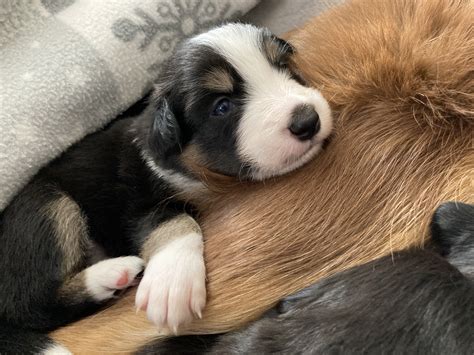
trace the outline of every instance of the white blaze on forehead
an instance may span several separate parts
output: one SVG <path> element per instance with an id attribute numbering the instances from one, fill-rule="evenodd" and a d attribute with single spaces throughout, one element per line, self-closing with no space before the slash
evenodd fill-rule
<path id="1" fill-rule="evenodd" d="M 316 154 L 319 149 L 313 149 L 309 141 L 299 142 L 289 133 L 288 128 L 291 123 L 292 113 L 297 106 L 305 104 L 313 106 L 319 115 L 321 127 L 313 143 L 319 146 L 324 139 L 329 135 L 332 127 L 331 115 L 328 103 L 317 90 L 303 86 L 292 79 L 287 71 L 278 69 L 270 63 L 263 47 L 264 30 L 251 25 L 239 24 L 230 24 L 212 30 L 196 37 L 191 40 L 191 44 L 208 46 L 224 57 L 236 70 L 243 79 L 247 94 L 243 114 L 239 123 L 237 135 L 237 148 L 240 158 L 254 167 L 254 177 L 260 179 L 274 175 L 280 175 L 295 169 L 308 161 Z"/>
<path id="2" fill-rule="evenodd" d="M 246 85 L 253 88 L 261 86 L 268 77 L 274 71 L 271 66 L 261 48 L 263 35 L 263 30 L 252 25 L 242 24 L 232 24 L 219 27 L 198 36 L 192 39 L 191 43 L 199 45 L 205 45 L 213 49 L 227 60 L 237 70 L 244 80 Z"/>

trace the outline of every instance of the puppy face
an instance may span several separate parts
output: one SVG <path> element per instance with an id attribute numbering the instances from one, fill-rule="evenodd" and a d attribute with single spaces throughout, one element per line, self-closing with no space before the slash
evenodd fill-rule
<path id="1" fill-rule="evenodd" d="M 157 87 L 156 97 L 157 107 L 153 135 L 156 149 L 167 154 L 178 154 L 191 146 L 200 163 L 212 171 L 241 178 L 258 180 L 287 173 L 306 163 L 320 150 L 324 139 L 328 137 L 332 127 L 330 110 L 326 101 L 317 90 L 305 87 L 287 65 L 294 50 L 288 43 L 274 36 L 266 30 L 249 25 L 229 24 L 200 35 L 186 42 L 169 62 Z"/>

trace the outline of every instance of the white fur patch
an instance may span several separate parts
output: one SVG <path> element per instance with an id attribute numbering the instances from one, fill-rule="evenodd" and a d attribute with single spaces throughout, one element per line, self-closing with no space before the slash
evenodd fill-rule
<path id="1" fill-rule="evenodd" d="M 85 269 L 85 285 L 89 293 L 95 300 L 100 301 L 106 300 L 112 298 L 116 290 L 124 289 L 130 287 L 133 283 L 136 276 L 144 269 L 144 261 L 140 258 L 136 256 L 126 256 L 124 257 L 112 258 L 101 261 Z"/>
<path id="2" fill-rule="evenodd" d="M 49 347 L 42 352 L 43 355 L 72 355 L 72 352 L 71 352 L 66 348 L 63 346 L 58 344 L 54 344 Z"/>
<path id="3" fill-rule="evenodd" d="M 148 319 L 160 328 L 166 327 L 176 334 L 180 325 L 190 322 L 196 316 L 200 317 L 206 302 L 205 271 L 202 236 L 197 233 L 190 233 L 172 241 L 152 257 L 146 267 L 144 276 L 139 285 L 136 296 L 136 308 L 146 311 Z"/>
<path id="4" fill-rule="evenodd" d="M 332 121 L 330 107 L 318 90 L 303 86 L 291 78 L 287 72 L 275 68 L 268 60 L 262 48 L 262 30 L 252 25 L 230 24 L 207 32 L 192 39 L 190 43 L 209 46 L 226 58 L 236 69 L 244 80 L 247 90 L 248 96 L 243 115 L 238 128 L 238 152 L 242 160 L 254 166 L 254 179 L 261 179 L 286 173 L 297 168 L 307 162 L 319 151 L 323 141 L 328 137 L 332 129 Z M 291 124 L 292 113 L 299 105 L 308 105 L 314 107 L 319 116 L 320 122 L 320 130 L 311 141 L 300 141 L 289 132 L 288 128 Z"/>
<path id="5" fill-rule="evenodd" d="M 321 144 L 315 144 L 302 155 L 298 159 L 275 172 L 275 170 L 271 168 L 265 168 L 261 167 L 258 169 L 254 169 L 252 173 L 253 180 L 263 180 L 273 176 L 283 175 L 297 169 L 310 161 L 321 149 Z"/>

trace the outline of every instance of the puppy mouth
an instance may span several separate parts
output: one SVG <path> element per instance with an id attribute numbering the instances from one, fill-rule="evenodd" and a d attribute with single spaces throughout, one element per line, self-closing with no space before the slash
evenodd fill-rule
<path id="1" fill-rule="evenodd" d="M 324 141 L 318 139 L 314 139 L 308 147 L 304 152 L 299 154 L 295 154 L 285 158 L 279 168 L 275 168 L 269 169 L 267 168 L 255 167 L 252 172 L 252 178 L 257 181 L 259 181 L 270 178 L 275 177 L 281 176 L 291 172 L 301 167 L 306 164 L 314 158 L 320 151 L 323 145 Z"/>
<path id="2" fill-rule="evenodd" d="M 311 152 L 315 146 L 322 146 L 322 142 L 318 139 L 317 138 L 313 138 L 312 140 L 308 142 L 307 147 L 300 152 L 291 154 L 284 158 L 281 165 L 282 167 L 291 166 L 298 163 L 300 160 L 305 159 L 306 155 L 310 154 Z"/>
<path id="3" fill-rule="evenodd" d="M 278 170 L 278 175 L 286 174 L 304 165 L 308 162 L 321 150 L 322 144 L 319 140 L 314 140 L 303 153 L 291 156 L 285 159 L 284 163 L 282 164 L 283 168 L 279 171 Z"/>

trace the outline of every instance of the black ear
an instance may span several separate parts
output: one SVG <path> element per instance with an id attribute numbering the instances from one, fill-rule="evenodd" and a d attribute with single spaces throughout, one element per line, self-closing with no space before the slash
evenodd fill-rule
<path id="1" fill-rule="evenodd" d="M 277 43 L 280 48 L 281 48 L 282 52 L 286 53 L 288 55 L 293 55 L 295 52 L 295 48 L 287 41 L 278 37 L 274 36 L 273 35 L 273 40 Z"/>
<path id="2" fill-rule="evenodd" d="M 177 119 L 172 111 L 168 102 L 165 98 L 160 98 L 155 112 L 149 134 L 149 145 L 158 159 L 165 159 L 168 157 L 181 153 L 181 130 Z"/>
<path id="3" fill-rule="evenodd" d="M 446 202 L 439 206 L 435 212 L 432 220 L 431 227 L 432 240 L 441 250 L 442 255 L 449 257 L 457 257 L 453 253 L 465 252 L 469 250 L 474 251 L 474 205 L 457 202 Z"/>
<path id="4" fill-rule="evenodd" d="M 288 42 L 268 32 L 263 38 L 263 49 L 270 63 L 276 64 L 280 66 L 284 66 L 288 64 L 291 56 L 295 51 L 293 46 Z"/>
<path id="5" fill-rule="evenodd" d="M 278 313 L 281 314 L 289 312 L 295 309 L 301 309 L 305 305 L 310 302 L 317 299 L 320 295 L 321 291 L 319 282 L 312 285 L 282 299 L 276 304 L 275 308 Z"/>

